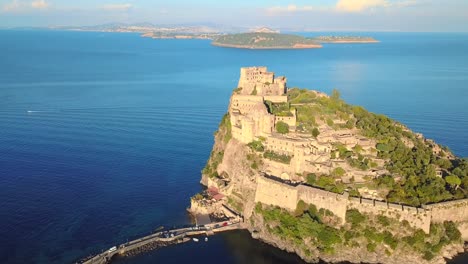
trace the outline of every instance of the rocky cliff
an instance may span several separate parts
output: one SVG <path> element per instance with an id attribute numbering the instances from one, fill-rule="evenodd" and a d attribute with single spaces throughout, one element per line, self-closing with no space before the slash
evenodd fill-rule
<path id="1" fill-rule="evenodd" d="M 202 174 L 201 184 L 214 188 L 225 196 L 223 202 L 244 217 L 244 224 L 254 237 L 284 250 L 295 253 L 308 262 L 315 262 L 321 259 L 328 262 L 349 261 L 355 263 L 445 263 L 445 258 L 449 258 L 463 251 L 463 239 L 467 239 L 468 199 L 419 207 L 405 206 L 371 198 L 353 197 L 348 195 L 360 196 L 360 192 L 348 193 L 355 185 L 354 181 L 361 172 L 366 185 L 381 189 L 391 199 L 404 199 L 412 203 L 411 196 L 399 196 L 402 192 L 411 190 L 404 185 L 411 181 L 420 181 L 413 175 L 401 175 L 412 166 L 423 166 L 421 178 L 426 182 L 445 183 L 447 189 L 436 199 L 443 199 L 452 193 L 457 197 L 463 197 L 466 170 L 464 161 L 457 158 L 447 150 L 441 150 L 435 142 L 425 140 L 399 124 L 380 116 L 375 117 L 360 108 L 353 108 L 349 117 L 344 112 L 352 108 L 348 106 L 334 106 L 338 114 L 349 120 L 339 127 L 330 120 L 329 109 L 321 125 L 318 119 L 308 123 L 300 109 L 310 107 L 316 113 L 320 111 L 318 103 L 335 104 L 344 104 L 314 91 L 314 99 L 317 103 L 308 101 L 310 93 L 296 90 L 283 94 L 256 95 L 240 87 L 234 91 L 228 112 L 223 118 L 216 133 L 213 149 Z M 261 89 L 254 83 L 253 90 L 262 93 L 282 92 L 271 88 L 276 79 L 262 67 L 259 76 L 244 70 L 245 82 L 260 82 L 266 86 Z M 274 132 L 283 121 L 283 117 L 296 119 L 296 112 L 290 109 L 291 98 L 298 99 L 296 106 L 298 117 L 303 123 L 290 122 L 292 131 L 286 131 L 287 136 L 281 136 Z M 385 122 L 400 128 L 391 133 L 404 136 L 399 142 L 385 141 L 380 130 Z M 399 149 L 412 151 L 401 156 L 414 157 L 416 165 L 412 165 L 407 160 L 405 166 L 392 163 L 393 153 Z M 351 135 L 333 134 L 341 127 L 353 127 L 356 138 Z M 380 166 L 383 174 L 370 178 L 364 173 L 374 171 Z M 436 176 L 435 166 L 432 162 L 443 168 L 446 175 Z M 354 159 L 346 148 L 347 143 L 358 153 Z M 422 195 L 413 203 L 418 204 L 428 198 Z M 421 148 L 427 149 L 420 157 L 414 154 Z M 317 139 L 316 132 L 331 135 Z M 425 186 L 412 186 L 421 193 Z M 462 179 L 451 184 L 451 176 Z M 347 176 L 339 172 L 342 167 L 347 169 Z M 306 172 L 311 169 L 316 169 L 318 174 Z M 357 164 L 345 167 L 346 162 Z M 320 128 L 314 133 L 313 126 Z M 265 82 L 265 77 L 274 81 Z M 444 185 L 433 185 L 442 189 Z M 357 170 L 352 166 L 361 166 Z M 378 127 L 365 128 L 371 125 Z M 340 142 L 329 142 L 336 139 Z"/>

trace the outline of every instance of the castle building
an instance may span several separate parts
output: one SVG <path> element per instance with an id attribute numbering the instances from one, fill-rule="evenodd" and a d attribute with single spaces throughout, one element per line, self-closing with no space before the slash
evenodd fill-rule
<path id="1" fill-rule="evenodd" d="M 303 173 L 304 171 L 328 173 L 331 167 L 324 162 L 330 159 L 331 145 L 327 143 L 320 143 L 315 139 L 310 137 L 306 138 L 294 136 L 287 136 L 276 133 L 276 123 L 281 122 L 288 124 L 291 134 L 295 133 L 296 123 L 296 110 L 293 108 L 290 116 L 276 116 L 268 111 L 266 101 L 273 103 L 288 103 L 286 77 L 275 77 L 274 73 L 268 72 L 266 67 L 250 67 L 248 68 L 241 68 L 239 86 L 231 97 L 229 111 L 233 138 L 245 144 L 249 143 L 260 138 L 266 138 L 264 144 L 266 149 L 282 155 L 287 155 L 291 157 L 291 161 L 289 165 L 279 163 L 272 161 L 267 163 L 267 172 L 277 175 L 283 175 L 282 178 L 289 180 L 294 180 L 295 175 Z"/>

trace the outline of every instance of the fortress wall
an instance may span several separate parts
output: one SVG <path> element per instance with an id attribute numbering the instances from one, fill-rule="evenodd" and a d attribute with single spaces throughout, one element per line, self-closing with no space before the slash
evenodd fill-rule
<path id="1" fill-rule="evenodd" d="M 468 241 L 468 219 L 467 217 L 468 199 L 431 205 L 419 208 L 394 204 L 366 199 L 351 197 L 348 199 L 346 195 L 342 195 L 330 192 L 304 185 L 293 186 L 260 176 L 257 179 L 257 188 L 255 198 L 255 202 L 259 202 L 280 207 L 292 211 L 296 208 L 298 201 L 302 200 L 306 203 L 313 204 L 319 209 L 323 208 L 329 210 L 342 219 L 342 223 L 345 223 L 347 209 L 355 209 L 363 213 L 375 215 L 383 215 L 397 220 L 401 222 L 407 221 L 411 227 L 422 229 L 425 233 L 429 233 L 431 222 L 436 222 L 453 221 L 458 223 L 458 227 L 462 234 L 463 240 Z"/>
<path id="2" fill-rule="evenodd" d="M 329 210 L 341 219 L 341 220 L 344 225 L 346 213 L 347 207 L 347 199 L 343 197 L 345 196 L 330 192 L 303 185 L 300 185 L 296 187 L 298 191 L 298 200 L 302 200 L 306 203 L 315 205 L 319 209 L 323 208 Z"/>
<path id="3" fill-rule="evenodd" d="M 233 94 L 231 97 L 231 101 L 248 101 L 259 102 L 263 102 L 263 98 L 261 96 L 255 95 L 245 95 Z"/>
<path id="4" fill-rule="evenodd" d="M 283 183 L 260 176 L 257 179 L 257 185 L 255 197 L 255 202 L 262 202 L 260 203 L 276 206 L 292 211 L 296 209 L 298 198 L 298 192 L 296 188 Z"/>
<path id="5" fill-rule="evenodd" d="M 287 96 L 275 95 L 268 95 L 263 97 L 265 101 L 270 101 L 274 103 L 286 103 L 287 101 Z"/>
<path id="6" fill-rule="evenodd" d="M 424 206 L 424 208 L 430 211 L 432 216 L 432 222 L 440 223 L 445 221 L 462 222 L 468 222 L 468 199 L 463 199 L 463 200 L 444 202 L 431 205 Z"/>
<path id="7" fill-rule="evenodd" d="M 231 131 L 232 137 L 236 139 L 241 142 L 243 142 L 242 139 L 242 129 L 239 127 L 235 126 L 231 126 Z"/>
<path id="8" fill-rule="evenodd" d="M 287 117 L 279 116 L 275 116 L 275 125 L 280 121 L 281 121 L 287 124 L 291 127 L 295 127 L 296 125 L 296 118 L 295 116 Z"/>
<path id="9" fill-rule="evenodd" d="M 462 235 L 462 238 L 465 242 L 468 241 L 468 222 L 462 222 L 464 223 L 459 223 L 458 228 Z"/>
<path id="10" fill-rule="evenodd" d="M 274 175 L 281 178 L 285 180 L 291 180 L 291 175 L 294 175 L 294 171 L 292 167 L 288 164 L 286 164 L 274 161 L 268 159 L 264 159 L 265 172 L 269 174 L 270 175 Z"/>
<path id="11" fill-rule="evenodd" d="M 430 229 L 431 218 L 430 213 L 423 210 L 419 210 L 415 207 L 411 207 L 403 206 L 395 204 L 388 204 L 384 202 L 379 201 L 375 201 L 368 199 L 361 199 L 359 202 L 359 198 L 353 198 L 348 200 L 348 209 L 356 209 L 362 213 L 377 215 L 383 215 L 395 219 L 399 220 L 401 222 L 405 220 L 413 227 L 422 229 L 424 232 L 429 233 Z"/>

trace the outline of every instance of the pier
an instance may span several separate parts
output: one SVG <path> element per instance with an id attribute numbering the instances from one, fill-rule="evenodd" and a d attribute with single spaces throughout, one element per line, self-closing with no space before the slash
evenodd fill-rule
<path id="1" fill-rule="evenodd" d="M 130 254 L 131 256 L 147 250 L 143 249 L 148 246 L 150 249 L 162 247 L 174 244 L 178 244 L 190 241 L 190 236 L 204 235 L 208 236 L 216 233 L 233 230 L 241 229 L 242 219 L 243 218 L 237 217 L 230 220 L 216 222 L 200 226 L 196 225 L 189 227 L 168 230 L 162 231 L 143 237 L 127 242 L 111 248 L 101 253 L 77 262 L 83 264 L 105 264 L 110 263 L 115 255 L 126 255 L 137 250 L 136 254 Z M 150 246 L 152 245 L 156 245 L 156 247 Z"/>

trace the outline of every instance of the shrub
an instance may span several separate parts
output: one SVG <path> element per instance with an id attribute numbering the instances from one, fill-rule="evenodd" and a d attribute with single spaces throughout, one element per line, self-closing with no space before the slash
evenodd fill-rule
<path id="1" fill-rule="evenodd" d="M 362 222 L 366 220 L 366 216 L 362 214 L 357 210 L 355 209 L 350 209 L 352 210 L 348 210 L 346 214 L 346 222 L 348 222 L 352 224 L 352 226 L 357 226 L 361 224 Z"/>
<path id="2" fill-rule="evenodd" d="M 280 121 L 276 123 L 276 131 L 281 134 L 285 134 L 289 133 L 289 125 L 281 121 Z"/>
<path id="3" fill-rule="evenodd" d="M 376 248 L 377 245 L 374 243 L 368 243 L 367 246 L 367 250 L 370 252 L 375 252 Z"/>
<path id="4" fill-rule="evenodd" d="M 346 172 L 343 168 L 339 167 L 338 167 L 334 169 L 331 174 L 332 174 L 332 176 L 338 177 L 342 177 Z"/>
<path id="5" fill-rule="evenodd" d="M 297 205 L 296 208 L 295 212 L 295 216 L 301 216 L 304 212 L 305 211 L 308 209 L 308 205 L 302 200 L 300 200 Z"/>
<path id="6" fill-rule="evenodd" d="M 386 227 L 390 225 L 390 219 L 388 217 L 381 215 L 379 215 L 378 218 L 378 222 L 382 225 Z"/>
<path id="7" fill-rule="evenodd" d="M 318 129 L 319 128 L 314 127 L 312 131 L 312 135 L 314 138 L 318 138 L 317 137 L 320 133 Z"/>
<path id="8" fill-rule="evenodd" d="M 264 151 L 264 147 L 261 141 L 257 140 L 259 141 L 253 141 L 248 144 L 248 145 L 251 149 L 256 151 L 258 152 L 262 152 Z"/>
<path id="9" fill-rule="evenodd" d="M 444 224 L 445 232 L 450 241 L 457 241 L 461 239 L 461 234 L 454 223 L 450 221 L 445 221 Z"/>
<path id="10" fill-rule="evenodd" d="M 431 260 L 436 256 L 430 251 L 425 251 L 424 255 L 423 256 L 424 259 L 429 261 L 430 260 Z"/>
<path id="11" fill-rule="evenodd" d="M 272 151 L 266 151 L 263 156 L 268 159 L 283 163 L 288 164 L 290 163 L 292 157 L 287 155 L 279 154 Z"/>
<path id="12" fill-rule="evenodd" d="M 312 185 L 314 185 L 316 182 L 317 177 L 315 173 L 310 173 L 308 174 L 307 175 L 307 179 L 306 177 L 307 183 L 307 184 Z"/>

